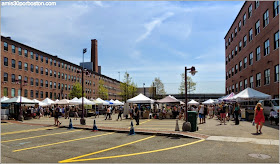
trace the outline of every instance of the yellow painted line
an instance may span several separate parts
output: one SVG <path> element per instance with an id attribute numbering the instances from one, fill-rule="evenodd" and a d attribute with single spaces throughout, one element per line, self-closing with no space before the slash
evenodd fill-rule
<path id="1" fill-rule="evenodd" d="M 74 132 L 83 131 L 81 130 L 75 130 L 71 131 L 63 132 L 58 133 L 48 134 L 36 136 L 24 138 L 22 138 L 10 140 L 1 141 L 1 143 L 11 142 L 16 141 L 30 139 L 42 137 L 55 135 L 62 134 L 70 133 Z"/>
<path id="2" fill-rule="evenodd" d="M 1 135 L 5 135 L 12 134 L 22 133 L 34 131 L 39 131 L 49 129 L 53 129 L 58 127 L 46 127 L 48 128 L 43 128 L 31 129 L 27 130 L 15 131 L 11 132 L 1 133 Z"/>
<path id="3" fill-rule="evenodd" d="M 10 125 L 14 123 L 1 123 L 1 126 L 6 125 Z"/>
<path id="4" fill-rule="evenodd" d="M 132 144 L 143 141 L 149 139 L 153 138 L 154 137 L 156 136 L 151 136 L 146 138 L 145 138 L 135 141 L 128 143 L 113 147 L 105 149 L 95 152 L 83 155 L 68 159 L 61 161 L 59 161 L 59 163 L 63 163 L 75 160 L 76 159 L 82 158 L 88 156 L 101 153 L 104 152 L 115 149 L 126 146 Z"/>
<path id="5" fill-rule="evenodd" d="M 177 146 L 175 146 L 167 148 L 160 149 L 149 151 L 136 153 L 120 155 L 112 156 L 103 157 L 91 158 L 85 159 L 69 160 L 59 161 L 59 163 L 67 163 L 74 162 L 89 161 L 105 159 L 119 158 L 124 157 L 134 156 L 139 155 L 152 153 L 164 151 L 174 149 L 183 147 L 187 146 L 201 142 L 206 141 L 203 139 L 201 140 L 200 140 L 189 143 Z"/>
<path id="6" fill-rule="evenodd" d="M 98 135 L 87 137 L 75 139 L 63 141 L 61 142 L 59 142 L 48 144 L 36 146 L 22 149 L 13 150 L 13 152 L 17 152 L 27 150 L 39 148 L 44 147 L 55 145 L 62 144 L 62 143 L 66 143 L 76 141 L 87 139 L 92 138 L 103 136 L 111 134 L 114 134 L 112 133 L 109 133 L 105 134 Z"/>
<path id="7" fill-rule="evenodd" d="M 152 120 L 149 120 L 139 123 L 141 125 L 147 122 L 151 121 Z M 130 128 L 132 127 L 127 127 Z"/>

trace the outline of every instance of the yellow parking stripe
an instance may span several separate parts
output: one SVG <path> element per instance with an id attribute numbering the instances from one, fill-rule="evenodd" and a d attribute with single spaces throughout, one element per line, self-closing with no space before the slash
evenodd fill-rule
<path id="1" fill-rule="evenodd" d="M 105 159 L 108 159 L 124 157 L 140 155 L 144 154 L 148 154 L 151 153 L 164 151 L 178 148 L 194 144 L 204 141 L 206 140 L 203 139 L 201 140 L 200 140 L 193 142 L 177 146 L 166 148 L 160 149 L 149 151 L 136 153 L 120 155 L 112 156 L 103 157 L 91 158 L 85 159 L 69 160 L 59 161 L 59 163 L 67 163 L 65 162 L 69 163 L 72 162 L 89 161 Z"/>
<path id="2" fill-rule="evenodd" d="M 61 163 L 72 161 L 76 159 L 82 158 L 88 156 L 104 152 L 115 149 L 126 146 L 132 144 L 143 141 L 149 139 L 153 138 L 154 137 L 156 136 L 152 136 L 145 138 L 135 141 L 128 143 L 113 147 L 105 149 L 95 152 L 83 155 L 68 159 L 58 162 Z"/>
<path id="3" fill-rule="evenodd" d="M 22 133 L 34 131 L 38 131 L 42 130 L 51 129 L 58 128 L 56 127 L 49 127 L 45 128 L 40 128 L 27 130 L 15 131 L 11 132 L 1 133 L 1 135 L 5 135 L 12 134 Z"/>
<path id="4" fill-rule="evenodd" d="M 1 143 L 11 142 L 16 141 L 29 139 L 42 137 L 55 135 L 59 134 L 63 134 L 75 132 L 81 131 L 83 130 L 75 130 L 71 131 L 63 132 L 58 133 L 48 134 L 36 136 L 29 137 L 25 138 L 21 138 L 17 139 L 7 140 L 1 141 Z"/>
<path id="5" fill-rule="evenodd" d="M 152 120 L 148 120 L 140 123 L 139 122 L 140 125 L 150 121 Z M 127 127 L 130 128 L 132 127 Z"/>
<path id="6" fill-rule="evenodd" d="M 106 134 L 97 135 L 93 136 L 87 137 L 75 139 L 63 141 L 49 144 L 41 145 L 27 148 L 21 149 L 13 150 L 13 152 L 17 152 L 27 150 L 38 148 L 45 147 L 49 146 L 56 145 L 60 144 L 65 143 L 76 141 L 87 139 L 92 138 L 103 136 L 111 134 L 114 134 L 112 133 L 108 133 Z"/>
<path id="7" fill-rule="evenodd" d="M 6 125 L 10 125 L 14 123 L 1 123 L 1 126 Z"/>

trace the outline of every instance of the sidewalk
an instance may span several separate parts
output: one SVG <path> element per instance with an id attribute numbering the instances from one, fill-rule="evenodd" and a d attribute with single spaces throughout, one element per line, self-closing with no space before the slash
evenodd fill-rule
<path id="1" fill-rule="evenodd" d="M 241 142 L 247 142 L 260 144 L 273 145 L 279 145 L 279 126 L 273 125 L 269 125 L 269 121 L 266 122 L 262 130 L 263 134 L 259 135 L 254 135 L 255 131 L 256 131 L 254 126 L 252 126 L 251 122 L 244 121 L 240 121 L 240 125 L 234 125 L 233 121 L 226 122 L 226 125 L 220 125 L 219 121 L 216 118 L 212 119 L 206 119 L 206 124 L 198 124 L 199 130 L 195 132 L 181 132 L 182 128 L 183 120 L 178 120 L 180 132 L 175 132 L 176 119 L 165 119 L 161 120 L 155 119 L 140 119 L 140 125 L 136 126 L 135 120 L 125 119 L 117 121 L 117 114 L 114 115 L 112 115 L 112 120 L 105 120 L 105 117 L 103 115 L 98 118 L 92 117 L 86 118 L 86 125 L 80 125 L 80 118 L 77 120 L 72 120 L 73 127 L 77 128 L 81 128 L 92 129 L 93 125 L 93 120 L 96 119 L 96 124 L 99 130 L 108 131 L 128 132 L 130 128 L 131 121 L 133 121 L 134 127 L 136 133 L 155 134 L 160 135 L 171 134 L 194 138 L 212 140 L 216 141 Z M 19 123 L 36 125 L 53 126 L 54 122 L 54 118 L 43 118 L 39 119 L 25 120 L 22 122 L 7 120 L 1 120 L 6 122 L 15 123 Z M 69 119 L 59 118 L 62 123 L 62 127 L 69 127 Z"/>

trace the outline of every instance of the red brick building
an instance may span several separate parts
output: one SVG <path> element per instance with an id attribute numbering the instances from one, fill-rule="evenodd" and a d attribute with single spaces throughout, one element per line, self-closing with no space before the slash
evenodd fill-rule
<path id="1" fill-rule="evenodd" d="M 225 38 L 226 83 L 226 95 L 232 92 L 237 93 L 248 87 L 250 87 L 259 91 L 270 95 L 274 98 L 279 98 L 279 1 L 246 1 L 242 7 L 226 35 Z"/>
<path id="2" fill-rule="evenodd" d="M 46 98 L 57 99 L 69 98 L 70 91 L 75 83 L 76 82 L 82 83 L 82 74 L 77 72 L 82 69 L 82 67 L 62 59 L 57 56 L 54 56 L 36 49 L 13 40 L 9 37 L 5 37 L 1 36 L 1 78 L 1 97 L 6 96 L 10 98 L 16 96 L 20 95 L 20 86 L 16 80 L 22 79 L 26 82 L 22 89 L 22 96 L 32 99 L 42 100 Z M 84 75 L 84 90 L 86 98 L 98 98 L 98 87 L 100 78 L 104 81 L 104 86 L 108 89 L 109 99 L 120 99 L 119 93 L 120 91 L 120 82 L 104 75 L 98 73 L 97 46 L 97 40 L 93 39 L 92 42 L 92 48 L 91 57 L 95 69 L 87 75 Z"/>

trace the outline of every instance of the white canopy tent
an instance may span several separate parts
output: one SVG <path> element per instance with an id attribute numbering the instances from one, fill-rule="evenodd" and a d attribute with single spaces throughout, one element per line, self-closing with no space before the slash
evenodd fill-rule
<path id="1" fill-rule="evenodd" d="M 1 102 L 5 101 L 9 99 L 9 98 L 4 96 L 1 98 Z"/>
<path id="2" fill-rule="evenodd" d="M 97 98 L 94 102 L 98 105 L 111 105 L 109 103 L 105 101 L 100 98 Z"/>
<path id="3" fill-rule="evenodd" d="M 243 101 L 249 101 L 247 100 L 255 101 L 263 99 L 271 99 L 271 95 L 266 94 L 258 91 L 251 88 L 247 88 L 245 89 L 239 93 L 232 97 L 232 100 L 234 100 L 238 102 Z"/>
<path id="4" fill-rule="evenodd" d="M 116 100 L 113 102 L 117 105 L 123 105 L 125 104 L 119 101 L 120 100 Z"/>
<path id="5" fill-rule="evenodd" d="M 50 104 L 54 103 L 54 101 L 48 98 L 45 98 L 42 102 L 48 105 L 52 105 Z"/>
<path id="6" fill-rule="evenodd" d="M 70 104 L 75 105 L 82 105 L 82 97 L 79 99 L 78 99 L 75 101 L 70 100 Z M 83 103 L 85 105 L 94 105 L 96 104 L 92 101 L 91 101 L 84 97 L 83 100 L 84 98 Z"/>
<path id="7" fill-rule="evenodd" d="M 21 97 L 21 102 L 20 100 L 20 96 L 16 96 L 18 97 L 14 97 L 0 103 L 20 103 L 20 102 L 24 104 L 38 104 L 38 103 L 33 101 L 33 100 L 28 99 L 24 97 Z"/>
<path id="8" fill-rule="evenodd" d="M 186 102 L 180 101 L 180 105 L 184 105 L 185 103 Z"/>
<path id="9" fill-rule="evenodd" d="M 63 100 L 56 101 L 51 104 L 64 105 L 69 105 L 70 101 L 71 100 L 65 99 L 61 99 Z"/>
<path id="10" fill-rule="evenodd" d="M 48 104 L 42 102 L 36 99 L 31 100 L 35 102 L 35 103 L 39 103 L 39 106 L 48 106 Z"/>
<path id="11" fill-rule="evenodd" d="M 147 97 L 141 93 L 140 94 L 132 98 L 127 100 L 128 103 L 154 103 L 154 100 L 151 99 Z"/>
<path id="12" fill-rule="evenodd" d="M 202 104 L 207 105 L 214 104 L 214 100 L 210 99 L 207 100 L 203 102 L 202 103 Z"/>
<path id="13" fill-rule="evenodd" d="M 190 101 L 186 104 L 191 105 L 199 105 L 199 103 L 197 101 L 193 100 Z"/>

